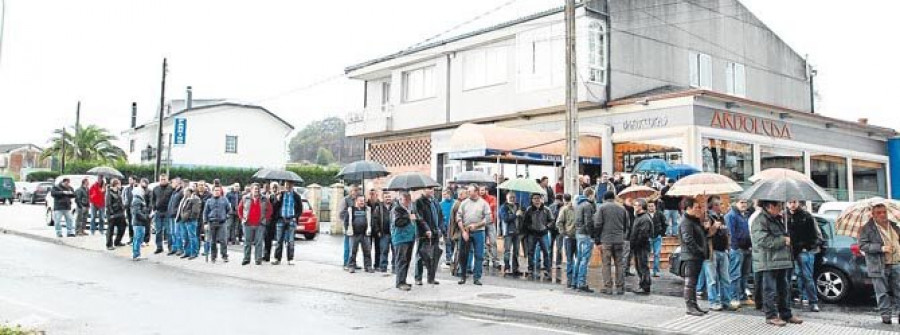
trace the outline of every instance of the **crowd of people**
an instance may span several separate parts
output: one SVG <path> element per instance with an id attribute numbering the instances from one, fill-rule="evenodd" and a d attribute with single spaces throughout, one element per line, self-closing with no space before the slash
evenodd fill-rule
<path id="1" fill-rule="evenodd" d="M 302 198 L 294 189 L 292 182 L 247 185 L 242 189 L 239 184 L 233 184 L 228 191 L 217 179 L 210 184 L 203 180 L 193 182 L 161 174 L 153 188 L 146 178 L 130 177 L 126 186 L 117 178 L 100 178 L 92 184 L 85 178 L 75 190 L 68 179 L 64 179 L 50 191 L 54 201 L 54 218 L 57 236 L 63 238 L 63 221 L 65 221 L 66 236 L 73 237 L 106 233 L 106 249 L 131 246 L 133 260 L 142 261 L 141 246 L 149 246 L 152 236 L 155 243 L 155 253 L 194 261 L 200 254 L 203 240 L 202 254 L 215 264 L 220 255 L 223 262 L 229 262 L 227 245 L 244 243 L 242 265 L 249 265 L 254 260 L 257 266 L 266 261 L 278 266 L 285 257 L 288 265 L 293 265 L 294 253 L 294 235 L 302 210 Z M 122 242 L 127 231 L 128 241 Z"/>

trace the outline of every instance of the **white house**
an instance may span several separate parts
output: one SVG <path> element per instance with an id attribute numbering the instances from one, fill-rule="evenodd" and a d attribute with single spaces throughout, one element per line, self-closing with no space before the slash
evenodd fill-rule
<path id="1" fill-rule="evenodd" d="M 287 160 L 286 137 L 295 127 L 272 112 L 260 106 L 221 101 L 172 112 L 163 118 L 163 143 L 162 158 L 163 164 L 171 163 L 171 166 L 200 167 L 283 168 Z M 123 133 L 129 163 L 137 164 L 155 163 L 156 155 L 158 124 L 155 119 L 145 124 L 134 126 Z M 179 126 L 179 131 L 175 131 L 176 122 Z M 173 102 L 171 106 L 183 106 Z M 171 153 L 167 150 L 171 142 Z"/>

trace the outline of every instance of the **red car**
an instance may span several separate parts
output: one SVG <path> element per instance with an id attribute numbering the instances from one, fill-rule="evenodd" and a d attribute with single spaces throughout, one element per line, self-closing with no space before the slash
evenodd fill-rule
<path id="1" fill-rule="evenodd" d="M 319 221 L 307 199 L 302 199 L 302 206 L 303 210 L 294 235 L 302 235 L 307 240 L 313 240 L 319 232 Z"/>

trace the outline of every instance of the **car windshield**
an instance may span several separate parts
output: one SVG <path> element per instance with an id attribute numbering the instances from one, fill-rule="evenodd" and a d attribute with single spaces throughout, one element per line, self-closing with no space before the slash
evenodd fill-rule
<path id="1" fill-rule="evenodd" d="M 302 203 L 302 207 L 303 211 L 310 211 L 312 210 L 311 206 L 309 202 L 305 200 L 303 200 Z"/>

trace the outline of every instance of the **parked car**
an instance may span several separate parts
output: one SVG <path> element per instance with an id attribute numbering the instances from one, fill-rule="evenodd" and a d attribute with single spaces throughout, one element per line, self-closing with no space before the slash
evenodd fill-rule
<path id="1" fill-rule="evenodd" d="M 21 196 L 25 191 L 30 189 L 33 188 L 35 183 L 29 182 L 15 182 L 15 187 L 16 191 L 15 198 L 17 200 L 21 200 Z"/>
<path id="2" fill-rule="evenodd" d="M 318 218 L 312 209 L 311 205 L 307 199 L 302 199 L 302 206 L 303 210 L 299 220 L 295 233 L 295 235 L 302 235 L 307 240 L 313 240 L 319 232 L 319 222 Z"/>
<path id="3" fill-rule="evenodd" d="M 7 204 L 12 204 L 14 199 L 16 198 L 15 185 L 14 180 L 10 177 L 4 176 L 0 176 L 0 203 Z"/>
<path id="4" fill-rule="evenodd" d="M 49 194 L 54 184 L 55 183 L 49 182 L 40 182 L 35 184 L 33 188 L 25 191 L 20 198 L 21 203 L 28 203 L 35 204 L 39 202 L 46 202 L 46 198 Z"/>
<path id="5" fill-rule="evenodd" d="M 68 178 L 73 189 L 76 190 L 80 187 L 82 180 L 88 179 L 89 186 L 97 181 L 97 176 L 91 175 L 62 175 L 55 179 L 51 186 L 60 183 L 64 178 Z M 51 226 L 55 224 L 53 220 L 54 202 L 52 196 L 49 192 L 44 196 L 46 209 L 45 212 L 45 220 L 48 226 Z M 71 206 L 73 214 L 75 213 L 76 206 L 73 197 Z M 90 220 L 89 216 L 88 220 Z"/>
<path id="6" fill-rule="evenodd" d="M 853 202 L 826 202 L 821 205 L 816 213 L 817 214 L 835 221 L 841 213 L 847 208 L 848 208 L 854 204 Z"/>
<path id="7" fill-rule="evenodd" d="M 864 256 L 860 250 L 855 237 L 835 235 L 834 220 L 823 215 L 815 214 L 814 218 L 818 224 L 826 241 L 826 246 L 816 257 L 814 278 L 819 299 L 827 303 L 837 303 L 843 301 L 852 295 L 859 296 L 874 296 L 874 289 L 871 279 L 867 276 Z M 682 263 L 680 259 L 680 246 L 670 256 L 669 261 L 671 273 L 683 278 Z"/>

